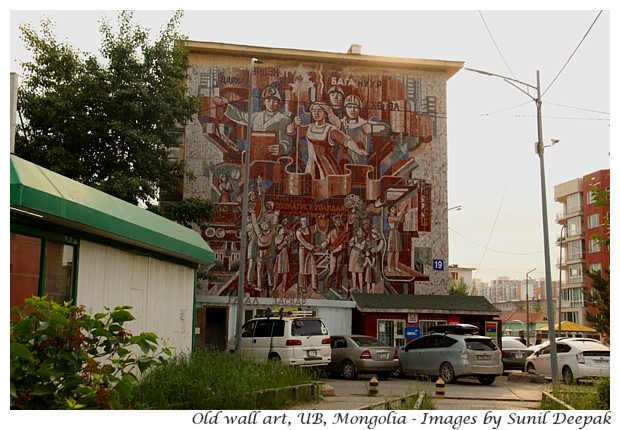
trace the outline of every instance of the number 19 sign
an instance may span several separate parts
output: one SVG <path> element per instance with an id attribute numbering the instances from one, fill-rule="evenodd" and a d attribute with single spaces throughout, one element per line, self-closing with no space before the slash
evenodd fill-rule
<path id="1" fill-rule="evenodd" d="M 434 259 L 433 262 L 433 269 L 437 271 L 443 271 L 444 269 L 444 260 L 442 259 Z"/>

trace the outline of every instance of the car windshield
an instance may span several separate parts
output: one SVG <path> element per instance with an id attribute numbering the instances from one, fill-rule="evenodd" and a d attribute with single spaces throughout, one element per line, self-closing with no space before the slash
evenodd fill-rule
<path id="1" fill-rule="evenodd" d="M 292 324 L 292 335 L 295 336 L 328 335 L 327 330 L 321 320 L 317 319 L 295 319 Z"/>
<path id="2" fill-rule="evenodd" d="M 493 351 L 497 349 L 497 347 L 493 341 L 489 338 L 466 338 L 465 342 L 467 349 L 479 351 Z"/>
<path id="3" fill-rule="evenodd" d="M 380 347 L 386 347 L 387 345 L 375 338 L 369 337 L 351 337 L 351 338 L 358 346 L 365 347 L 371 347 L 375 346 Z"/>

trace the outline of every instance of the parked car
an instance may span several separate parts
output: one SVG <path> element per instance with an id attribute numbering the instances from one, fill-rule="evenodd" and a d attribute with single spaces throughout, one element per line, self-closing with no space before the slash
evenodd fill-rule
<path id="1" fill-rule="evenodd" d="M 568 383 L 585 378 L 606 376 L 610 376 L 610 348 L 596 340 L 584 338 L 566 338 L 556 342 L 558 373 L 561 379 Z M 527 372 L 532 373 L 536 372 L 550 378 L 552 377 L 550 345 L 546 345 L 528 357 L 526 360 L 525 368 Z"/>
<path id="2" fill-rule="evenodd" d="M 525 364 L 526 358 L 532 353 L 518 338 L 502 337 L 501 344 L 501 354 L 504 371 L 509 370 L 516 370 L 523 371 L 525 368 Z"/>
<path id="3" fill-rule="evenodd" d="M 388 379 L 391 374 L 398 368 L 399 363 L 396 349 L 387 345 L 374 337 L 363 335 L 339 335 L 335 336 L 331 336 L 331 360 L 326 369 L 331 375 L 329 376 L 340 375 L 345 379 L 350 380 L 355 378 L 361 374 L 376 374 L 379 379 L 383 380 Z"/>
<path id="4" fill-rule="evenodd" d="M 500 350 L 490 337 L 467 333 L 477 331 L 475 326 L 465 327 L 461 324 L 453 330 L 461 334 L 450 332 L 450 328 L 438 327 L 442 333 L 433 332 L 412 341 L 398 351 L 401 374 L 411 374 L 439 376 L 448 384 L 456 382 L 459 377 L 474 376 L 484 385 L 491 385 L 497 376 L 503 375 L 503 366 Z"/>
<path id="5" fill-rule="evenodd" d="M 551 341 L 547 340 L 546 340 L 541 343 L 536 345 L 532 345 L 528 347 L 528 350 L 530 350 L 530 354 L 537 351 L 542 348 L 549 345 Z M 591 338 L 575 338 L 563 336 L 564 337 L 556 337 L 556 342 L 562 340 L 568 339 L 577 340 L 582 340 L 588 342 L 594 342 L 601 343 L 599 340 Z"/>
<path id="6" fill-rule="evenodd" d="M 303 313 L 286 313 L 286 314 L 254 318 L 248 321 L 242 326 L 241 351 L 243 356 L 258 361 L 265 361 L 269 360 L 280 361 L 293 365 L 306 367 L 315 366 L 326 366 L 331 360 L 330 338 L 327 327 L 319 317 L 309 316 Z M 234 337 L 228 341 L 228 348 L 229 352 L 235 352 L 236 343 Z"/>

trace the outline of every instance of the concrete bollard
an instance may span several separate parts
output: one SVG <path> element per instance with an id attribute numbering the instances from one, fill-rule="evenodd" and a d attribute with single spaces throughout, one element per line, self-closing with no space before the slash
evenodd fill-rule
<path id="1" fill-rule="evenodd" d="M 369 382 L 368 390 L 369 396 L 374 396 L 378 395 L 378 388 L 379 384 L 377 379 L 374 377 L 372 377 Z"/>
<path id="2" fill-rule="evenodd" d="M 438 378 L 436 382 L 435 391 L 435 398 L 438 399 L 444 399 L 445 397 L 445 383 L 443 379 L 439 378 Z"/>

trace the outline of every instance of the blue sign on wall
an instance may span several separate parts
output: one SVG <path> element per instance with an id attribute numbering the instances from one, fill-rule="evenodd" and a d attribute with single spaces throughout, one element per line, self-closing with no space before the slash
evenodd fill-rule
<path id="1" fill-rule="evenodd" d="M 420 328 L 418 327 L 405 327 L 405 338 L 410 339 L 412 339 L 420 337 Z"/>
<path id="2" fill-rule="evenodd" d="M 443 271 L 444 269 L 444 260 L 442 259 L 434 259 L 433 262 L 433 268 L 434 270 Z"/>

